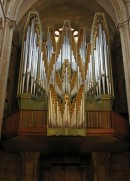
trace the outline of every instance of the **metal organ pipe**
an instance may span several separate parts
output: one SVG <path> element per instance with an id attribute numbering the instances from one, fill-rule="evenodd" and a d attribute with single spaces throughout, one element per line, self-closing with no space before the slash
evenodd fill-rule
<path id="1" fill-rule="evenodd" d="M 36 83 L 37 75 L 37 71 L 38 59 L 39 51 L 39 47 L 37 47 L 36 50 L 36 55 L 35 59 L 36 57 L 35 61 L 34 72 L 34 83 L 33 94 L 35 94 L 36 90 Z"/>
<path id="2" fill-rule="evenodd" d="M 96 95 L 106 94 L 111 95 L 112 95 L 111 89 L 112 85 L 112 81 L 110 80 L 111 74 L 110 57 L 109 46 L 106 35 L 107 35 L 106 31 L 104 31 L 108 28 L 105 28 L 103 22 L 97 23 L 96 21 L 94 25 L 94 30 L 92 30 L 91 39 L 91 46 L 92 48 L 90 56 L 90 60 L 88 64 L 88 68 L 86 76 L 86 86 L 87 84 L 86 90 L 88 94 L 88 96 L 91 96 L 93 92 L 92 93 L 93 89 L 96 93 Z M 97 20 L 95 17 L 95 21 Z M 94 32 L 95 31 L 97 32 Z"/>
<path id="3" fill-rule="evenodd" d="M 22 60 L 23 60 L 22 72 L 20 86 L 20 93 L 23 93 L 24 91 L 25 75 L 26 70 L 25 72 L 24 70 L 26 65 L 25 58 L 26 42 L 25 40 L 24 42 L 23 55 L 22 54 L 23 58 Z"/>
<path id="4" fill-rule="evenodd" d="M 19 93 L 24 93 L 25 85 L 25 78 L 26 74 L 27 60 L 29 46 L 29 42 L 30 30 L 30 25 L 27 30 L 27 34 L 26 39 L 24 42 L 23 55 L 23 60 L 22 58 L 23 63 L 20 63 L 23 65 L 21 65 L 23 69 L 22 70 L 23 79 L 22 82 L 22 91 Z"/>
<path id="5" fill-rule="evenodd" d="M 31 27 L 30 36 L 29 40 L 30 38 L 29 43 L 29 51 L 28 60 L 27 73 L 30 73 L 31 69 L 31 65 L 32 55 L 33 45 L 34 31 L 34 24 L 35 20 L 33 19 L 31 23 Z"/>
<path id="6" fill-rule="evenodd" d="M 47 51 L 48 63 L 50 62 L 52 55 L 53 49 L 51 37 L 50 32 L 48 29 L 47 38 Z"/>
<path id="7" fill-rule="evenodd" d="M 107 94 L 111 95 L 113 92 L 112 81 L 112 77 L 109 46 L 107 34 L 107 28 L 103 27 L 106 25 L 101 21 L 96 21 L 93 27 L 91 35 L 91 47 L 86 48 L 86 34 L 85 29 L 82 29 L 79 34 L 80 36 L 77 43 L 73 40 L 75 39 L 68 20 L 65 22 L 62 30 L 58 30 L 59 32 L 57 46 L 55 46 L 55 38 L 51 29 L 48 29 L 46 46 L 47 52 L 42 52 L 42 39 L 39 39 L 39 35 L 41 31 L 39 28 L 37 20 L 32 15 L 27 24 L 25 34 L 23 45 L 21 60 L 19 84 L 19 93 L 29 93 L 37 95 L 43 95 L 44 89 L 47 93 L 48 90 L 49 108 L 48 110 L 49 114 L 49 127 L 54 128 L 85 128 L 85 98 L 84 91 L 86 91 L 88 97 L 92 97 L 97 96 L 103 94 Z M 44 69 L 51 67 L 51 72 Z M 45 63 L 43 57 L 47 57 Z M 52 52 L 56 49 L 56 53 Z M 85 89 L 81 90 L 83 86 Z M 52 85 L 48 86 L 48 83 Z M 67 95 L 67 100 L 65 100 Z M 87 70 L 84 69 L 87 67 Z"/>
<path id="8" fill-rule="evenodd" d="M 25 36 L 24 39 L 22 51 L 20 76 L 18 77 L 22 77 L 19 79 L 20 89 L 18 90 L 18 94 L 25 93 L 37 94 L 36 92 L 36 86 L 40 87 L 37 89 L 41 95 L 42 93 L 43 95 L 43 91 L 41 89 L 45 88 L 44 87 L 44 72 L 43 74 L 44 67 L 42 55 L 44 53 L 41 53 L 41 47 L 42 39 L 41 35 L 40 22 L 38 18 L 38 14 L 36 13 L 30 13 L 26 24 L 24 36 Z"/>

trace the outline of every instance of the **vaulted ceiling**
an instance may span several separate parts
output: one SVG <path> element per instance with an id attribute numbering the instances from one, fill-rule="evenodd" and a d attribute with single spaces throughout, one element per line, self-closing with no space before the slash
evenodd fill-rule
<path id="1" fill-rule="evenodd" d="M 81 27 L 86 27 L 87 33 L 87 40 L 89 43 L 90 39 L 90 34 L 93 20 L 96 12 L 103 12 L 105 15 L 107 21 L 108 27 L 110 33 L 110 37 L 111 41 L 113 39 L 113 35 L 115 31 L 115 26 L 113 21 L 109 14 L 103 9 L 99 3 L 95 0 L 84 0 L 80 1 L 74 0 L 43 0 L 39 1 L 33 0 L 33 4 L 30 8 L 30 4 L 28 3 L 22 5 L 19 12 L 18 11 L 18 16 L 17 20 L 19 21 L 19 28 L 22 33 L 22 31 L 26 21 L 27 16 L 29 11 L 38 11 L 39 13 L 43 31 L 43 39 L 45 42 L 46 38 L 46 32 L 48 27 L 61 28 L 63 25 L 64 20 L 70 20 L 71 24 L 73 28 L 77 29 Z M 111 11 L 111 7 L 108 6 L 110 9 Z"/>

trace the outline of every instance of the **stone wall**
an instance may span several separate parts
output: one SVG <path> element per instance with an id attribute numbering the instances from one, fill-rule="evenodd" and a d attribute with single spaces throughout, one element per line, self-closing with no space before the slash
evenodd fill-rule
<path id="1" fill-rule="evenodd" d="M 1 151 L 0 152 L 0 181 L 44 181 L 42 180 L 48 181 L 52 181 L 57 179 L 61 180 L 61 178 L 65 181 L 76 181 L 82 181 L 129 181 L 130 179 L 130 166 L 129 153 L 96 153 L 92 153 L 92 162 L 90 162 L 90 166 L 80 165 L 81 166 L 66 165 L 66 167 L 62 165 L 54 165 L 54 163 L 51 167 L 50 163 L 46 163 L 46 159 L 45 162 L 45 166 L 44 163 L 44 159 L 43 159 L 39 161 L 39 153 L 31 152 L 27 152 L 19 154 L 20 153 L 9 153 Z M 86 172 L 85 170 L 86 167 Z"/>
<path id="2" fill-rule="evenodd" d="M 124 71 L 123 59 L 122 54 L 121 43 L 120 36 L 119 32 L 116 32 L 113 40 L 112 53 L 112 65 L 113 75 L 114 91 L 115 101 L 114 99 L 113 109 L 121 113 L 126 114 L 128 113 L 128 109 L 126 93 L 126 85 Z"/>
<path id="3" fill-rule="evenodd" d="M 14 31 L 13 36 L 11 52 L 10 59 L 9 69 L 8 73 L 8 77 L 6 89 L 6 93 L 4 109 L 4 117 L 5 117 L 11 114 L 17 110 L 18 108 L 18 103 L 16 98 L 17 92 L 18 79 L 19 69 L 20 57 L 19 48 L 18 44 L 19 38 L 18 39 L 19 36 L 17 31 Z"/>
<path id="4" fill-rule="evenodd" d="M 22 163 L 21 156 L 17 153 L 8 153 L 0 152 L 0 181 L 20 181 L 22 177 L 21 177 L 22 175 L 22 171 L 21 173 L 22 167 Z"/>
<path id="5" fill-rule="evenodd" d="M 43 157 L 40 158 L 40 164 L 39 177 L 39 181 L 76 181 L 89 181 L 91 180 L 90 167 L 90 156 L 84 158 L 76 157 L 72 156 L 64 157 L 65 156 L 56 157 L 52 156 L 54 157 L 46 158 L 46 159 Z"/>
<path id="6" fill-rule="evenodd" d="M 92 181 L 129 181 L 130 179 L 130 171 L 129 154 L 127 153 L 92 153 L 92 173 L 91 171 L 92 177 Z"/>
<path id="7" fill-rule="evenodd" d="M 125 154 L 112 154 L 110 158 L 109 171 L 109 180 L 112 181 L 128 181 L 130 179 L 129 177 L 130 171 L 128 161 L 128 156 Z"/>

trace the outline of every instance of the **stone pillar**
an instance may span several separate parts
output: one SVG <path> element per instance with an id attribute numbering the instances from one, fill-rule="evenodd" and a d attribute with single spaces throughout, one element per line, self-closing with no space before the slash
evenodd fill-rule
<path id="1" fill-rule="evenodd" d="M 3 34 L 3 26 L 4 28 L 3 23 L 3 19 L 4 18 L 0 17 L 0 53 L 1 51 L 2 44 Z"/>
<path id="2" fill-rule="evenodd" d="M 127 101 L 128 105 L 129 121 L 130 123 L 130 31 L 128 22 L 124 23 L 119 27 L 120 29 L 121 42 L 122 48 L 123 60 L 124 66 L 124 70 L 126 85 Z"/>
<path id="3" fill-rule="evenodd" d="M 128 152 L 125 153 L 125 154 L 127 161 L 126 160 L 127 169 L 126 167 L 128 174 L 128 180 L 130 180 L 130 151 Z"/>
<path id="4" fill-rule="evenodd" d="M 5 155 L 6 153 L 2 151 L 0 151 L 0 181 L 2 181 L 3 177 L 2 179 L 3 173 L 3 164 L 5 160 Z"/>
<path id="5" fill-rule="evenodd" d="M 128 8 L 128 13 L 130 17 L 130 0 L 125 0 L 126 3 Z"/>
<path id="6" fill-rule="evenodd" d="M 25 181 L 38 181 L 38 165 L 39 157 L 40 153 L 38 152 L 24 152 L 26 153 L 22 153 L 23 163 L 22 175 L 22 179 L 20 180 Z"/>
<path id="7" fill-rule="evenodd" d="M 2 44 L 0 52 L 0 138 L 1 136 L 2 122 L 3 116 L 4 106 L 6 90 L 7 79 L 8 75 L 9 63 L 11 50 L 12 40 L 13 33 L 14 27 L 14 22 L 11 21 L 7 19 L 5 19 L 3 31 Z"/>
<path id="8" fill-rule="evenodd" d="M 92 173 L 92 181 L 109 181 L 109 160 L 110 154 L 108 153 L 92 153 L 92 171 L 91 169 Z"/>

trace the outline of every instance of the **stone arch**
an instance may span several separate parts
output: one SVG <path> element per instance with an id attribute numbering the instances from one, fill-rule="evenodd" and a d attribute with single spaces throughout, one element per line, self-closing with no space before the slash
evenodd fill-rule
<path id="1" fill-rule="evenodd" d="M 122 0 L 116 0 L 110 1 L 112 0 L 107 1 L 107 2 L 102 0 L 98 1 L 100 0 L 96 0 L 107 12 L 113 20 L 116 24 L 117 26 L 117 24 L 122 22 L 126 20 L 127 18 L 127 13 L 126 8 L 124 3 L 126 3 Z M 116 18 L 115 16 L 116 20 L 113 19 L 114 17 L 111 16 L 113 15 L 109 14 L 112 13 L 113 9 L 116 16 Z M 108 7 L 108 5 L 110 9 L 111 7 L 111 11 L 109 12 Z"/>
<path id="2" fill-rule="evenodd" d="M 118 0 L 120 1 L 116 0 L 113 0 L 115 1 L 110 1 L 110 2 L 115 10 L 115 14 L 116 12 L 118 22 L 121 23 L 124 21 L 126 21 L 127 17 L 127 13 L 125 5 L 123 0 Z"/>
<path id="3" fill-rule="evenodd" d="M 24 3 L 24 0 L 11 0 L 7 11 L 7 16 L 11 19 L 16 20 L 17 18 L 18 11 L 20 10 L 22 4 L 25 4 L 26 6 L 27 2 L 30 6 L 28 6 L 28 10 L 33 4 L 33 0 L 31 3 L 31 0 L 29 4 L 26 0 Z M 38 0 L 34 0 L 34 4 L 36 1 Z M 23 15 L 25 13 L 24 11 Z"/>
<path id="4" fill-rule="evenodd" d="M 23 0 L 10 0 L 10 1 L 6 14 L 6 16 L 13 20 L 17 19 L 16 18 L 16 15 L 21 3 L 22 3 Z"/>
<path id="5" fill-rule="evenodd" d="M 110 5 L 115 11 L 116 17 L 117 19 L 117 23 L 125 21 L 127 18 L 127 13 L 125 3 L 123 0 L 114 0 L 112 1 L 110 0 L 108 1 Z M 11 0 L 9 5 L 7 13 L 8 17 L 12 18 L 13 19 L 17 19 L 17 12 L 20 10 L 21 6 L 22 4 L 22 6 L 28 3 L 28 9 L 34 4 L 38 1 L 37 0 L 29 1 L 31 2 L 27 1 L 29 2 L 25 1 L 25 2 L 22 0 Z M 109 13 L 109 11 L 107 11 L 107 5 L 105 1 L 100 1 L 99 3 L 99 0 L 96 0 L 108 13 L 111 16 Z M 25 13 L 24 11 L 23 14 Z"/>

